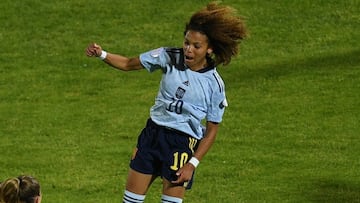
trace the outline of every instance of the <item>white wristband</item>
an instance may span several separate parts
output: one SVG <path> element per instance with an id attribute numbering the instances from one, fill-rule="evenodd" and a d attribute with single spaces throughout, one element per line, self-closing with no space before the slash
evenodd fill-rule
<path id="1" fill-rule="evenodd" d="M 103 50 L 101 51 L 101 55 L 98 57 L 102 60 L 104 60 L 106 58 L 107 54 L 107 52 Z"/>
<path id="2" fill-rule="evenodd" d="M 193 165 L 195 168 L 199 165 L 200 161 L 195 157 L 192 157 L 189 161 L 189 163 Z"/>

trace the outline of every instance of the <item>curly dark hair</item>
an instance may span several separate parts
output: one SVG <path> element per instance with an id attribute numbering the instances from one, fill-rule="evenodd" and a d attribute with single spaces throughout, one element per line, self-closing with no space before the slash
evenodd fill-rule
<path id="1" fill-rule="evenodd" d="M 220 5 L 215 2 L 211 2 L 204 8 L 195 13 L 191 16 L 190 20 L 186 25 L 184 33 L 185 35 L 187 31 L 191 30 L 200 32 L 204 34 L 208 37 L 209 43 L 213 50 L 214 57 L 214 61 L 215 65 L 221 64 L 224 65 L 228 65 L 230 62 L 232 57 L 238 54 L 240 41 L 244 39 L 247 35 L 247 32 L 243 18 L 237 15 L 237 11 L 232 7 Z"/>

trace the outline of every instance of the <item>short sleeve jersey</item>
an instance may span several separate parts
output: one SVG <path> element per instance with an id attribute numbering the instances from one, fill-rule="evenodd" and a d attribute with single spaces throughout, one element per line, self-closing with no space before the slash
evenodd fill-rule
<path id="1" fill-rule="evenodd" d="M 156 95 L 155 103 L 150 110 L 150 116 L 153 121 L 159 125 L 175 129 L 184 132 L 197 139 L 202 139 L 204 135 L 204 127 L 201 121 L 205 119 L 208 121 L 219 123 L 222 121 L 222 117 L 224 113 L 224 109 L 227 104 L 224 84 L 215 67 L 209 67 L 199 71 L 193 71 L 184 64 L 184 57 L 183 50 L 178 48 L 166 48 L 162 47 L 139 55 L 142 66 L 150 72 L 160 69 L 163 73 L 158 94 Z"/>

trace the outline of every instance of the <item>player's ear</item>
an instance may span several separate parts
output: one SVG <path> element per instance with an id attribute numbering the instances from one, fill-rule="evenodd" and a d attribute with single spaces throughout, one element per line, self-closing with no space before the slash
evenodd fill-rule
<path id="1" fill-rule="evenodd" d="M 36 198 L 35 196 L 35 203 L 41 203 L 42 197 L 41 196 L 37 196 Z"/>
<path id="2" fill-rule="evenodd" d="M 210 55 L 213 53 L 213 49 L 211 47 L 207 49 L 207 54 Z"/>

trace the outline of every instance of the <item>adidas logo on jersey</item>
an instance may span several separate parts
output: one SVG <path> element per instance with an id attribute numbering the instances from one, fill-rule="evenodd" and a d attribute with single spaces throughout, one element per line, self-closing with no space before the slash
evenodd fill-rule
<path id="1" fill-rule="evenodd" d="M 186 81 L 182 83 L 185 84 L 183 85 L 189 86 L 189 81 Z"/>

